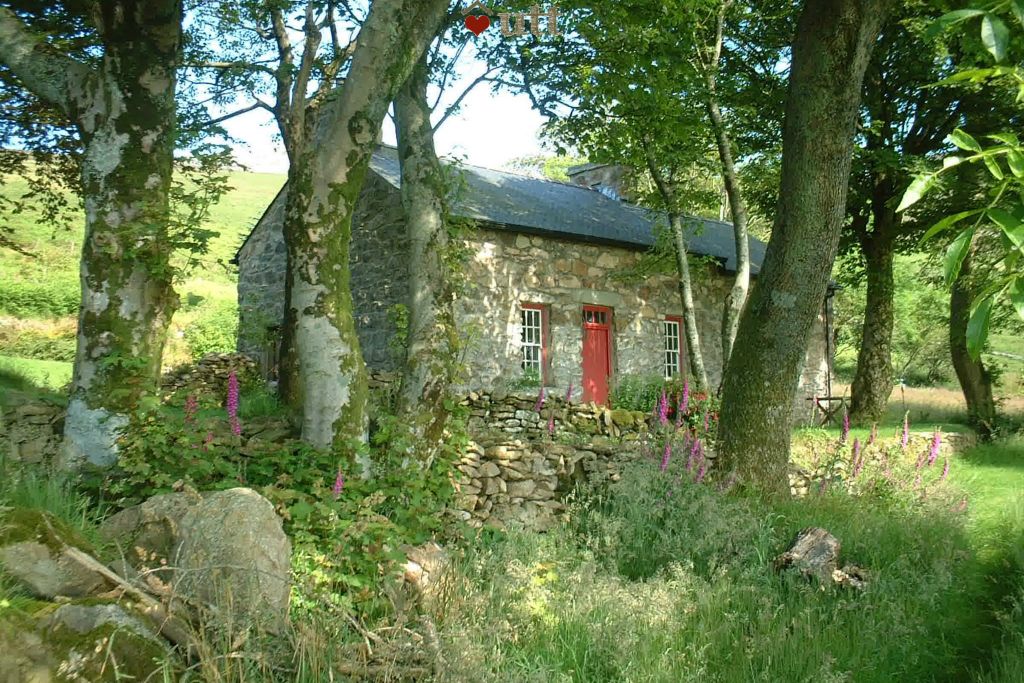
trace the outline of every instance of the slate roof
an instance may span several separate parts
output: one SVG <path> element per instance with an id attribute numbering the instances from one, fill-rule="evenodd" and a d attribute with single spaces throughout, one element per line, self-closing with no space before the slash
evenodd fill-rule
<path id="1" fill-rule="evenodd" d="M 454 208 L 455 215 L 491 223 L 514 231 L 645 250 L 653 244 L 656 224 L 667 224 L 662 214 L 615 200 L 588 188 L 462 164 L 466 185 Z M 694 254 L 715 257 L 728 270 L 735 271 L 735 242 L 731 224 L 715 220 L 696 218 L 689 221 L 688 249 Z M 394 187 L 400 188 L 400 169 L 396 148 L 381 145 L 371 158 L 370 169 Z M 751 272 L 756 274 L 760 268 L 766 245 L 758 239 L 750 237 Z M 266 219 L 276 212 L 267 209 Z"/>

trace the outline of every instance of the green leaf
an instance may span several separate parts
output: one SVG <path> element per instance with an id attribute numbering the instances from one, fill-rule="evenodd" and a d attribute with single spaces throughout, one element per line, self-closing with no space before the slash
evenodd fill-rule
<path id="1" fill-rule="evenodd" d="M 921 239 L 919 243 L 923 243 L 967 217 L 980 213 L 985 209 L 975 209 L 950 215 L 945 217 L 933 225 L 925 234 Z"/>
<path id="2" fill-rule="evenodd" d="M 995 295 L 989 295 L 974 303 L 967 327 L 967 349 L 972 358 L 977 360 L 987 339 L 992 307 Z"/>
<path id="3" fill-rule="evenodd" d="M 987 213 L 988 217 L 1001 228 L 1003 232 L 1016 249 L 1024 248 L 1024 223 L 1019 219 L 1007 211 L 997 208 L 990 208 Z"/>
<path id="4" fill-rule="evenodd" d="M 1019 178 L 1024 177 L 1024 153 L 1017 150 L 1010 150 L 1007 155 L 1008 164 L 1015 177 Z"/>
<path id="5" fill-rule="evenodd" d="M 947 139 L 959 148 L 967 151 L 982 152 L 983 150 L 980 144 L 970 135 L 962 130 L 957 128 L 949 135 Z"/>
<path id="6" fill-rule="evenodd" d="M 1003 62 L 1006 58 L 1006 52 L 1009 35 L 1009 30 L 1000 18 L 992 14 L 986 14 L 982 20 L 981 35 L 983 44 L 997 62 Z"/>
<path id="7" fill-rule="evenodd" d="M 961 232 L 958 236 L 948 247 L 943 261 L 944 267 L 944 279 L 947 287 L 951 286 L 959 273 L 961 265 L 973 238 L 975 232 L 974 228 L 969 228 Z"/>
<path id="8" fill-rule="evenodd" d="M 929 26 L 925 33 L 926 40 L 932 39 L 943 30 L 948 27 L 971 18 L 985 14 L 984 10 L 972 9 L 962 9 L 949 12 L 940 17 L 934 21 Z"/>
<path id="9" fill-rule="evenodd" d="M 964 157 L 956 156 L 948 156 L 943 159 L 943 170 L 945 170 L 956 166 L 963 162 L 966 159 Z"/>
<path id="10" fill-rule="evenodd" d="M 997 180 L 1001 180 L 1005 177 L 1003 172 L 996 159 L 986 156 L 983 159 L 985 164 L 989 171 Z"/>
<path id="11" fill-rule="evenodd" d="M 919 201 L 931 188 L 935 184 L 936 174 L 932 173 L 919 176 L 915 178 L 906 191 L 897 209 L 897 213 L 903 211 Z"/>
<path id="12" fill-rule="evenodd" d="M 1020 143 L 1017 135 L 1011 132 L 1001 132 L 986 136 L 992 139 L 1006 144 L 1012 146 L 1019 146 Z"/>
<path id="13" fill-rule="evenodd" d="M 1010 288 L 1010 298 L 1014 308 L 1021 319 L 1024 319 L 1024 277 L 1017 276 Z"/>

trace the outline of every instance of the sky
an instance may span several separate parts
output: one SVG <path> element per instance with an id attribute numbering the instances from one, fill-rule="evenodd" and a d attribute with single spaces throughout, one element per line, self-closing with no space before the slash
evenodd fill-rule
<path id="1" fill-rule="evenodd" d="M 527 95 L 505 92 L 493 93 L 487 84 L 480 84 L 466 97 L 458 114 L 451 116 L 436 134 L 435 142 L 439 155 L 457 157 L 470 164 L 499 169 L 514 158 L 541 153 L 540 131 L 544 119 L 532 109 Z M 223 124 L 229 133 L 242 142 L 235 147 L 236 159 L 255 172 L 286 173 L 287 159 L 277 135 L 277 128 L 268 112 L 255 110 Z M 447 93 L 434 117 L 436 123 L 448 102 L 453 101 L 474 76 L 470 68 L 445 92 Z M 384 120 L 383 142 L 394 145 L 396 141 L 393 123 L 389 116 Z"/>

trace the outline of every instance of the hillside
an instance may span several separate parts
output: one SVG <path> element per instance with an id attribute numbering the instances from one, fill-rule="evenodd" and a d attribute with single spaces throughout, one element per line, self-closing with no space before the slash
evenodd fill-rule
<path id="1" fill-rule="evenodd" d="M 27 367 L 30 374 L 36 364 L 17 359 L 63 363 L 72 361 L 74 346 L 74 316 L 79 300 L 78 267 L 84 225 L 78 220 L 73 229 L 65 230 L 41 223 L 36 212 L 11 216 L 9 223 L 14 229 L 14 239 L 34 255 L 30 257 L 0 248 L 0 356 L 6 357 L 5 367 Z M 228 179 L 231 189 L 211 211 L 210 220 L 203 226 L 220 234 L 210 242 L 209 250 L 176 286 L 183 304 L 173 320 L 165 362 L 172 366 L 204 352 L 233 349 L 236 270 L 229 262 L 246 235 L 285 181 L 284 175 L 236 172 Z M 23 195 L 28 189 L 28 183 L 23 179 L 6 183 L 0 191 L 8 195 Z M 65 377 L 69 372 L 51 372 L 49 376 Z"/>

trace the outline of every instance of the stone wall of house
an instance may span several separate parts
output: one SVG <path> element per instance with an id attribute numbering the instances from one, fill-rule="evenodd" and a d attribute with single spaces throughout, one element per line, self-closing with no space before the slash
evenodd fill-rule
<path id="1" fill-rule="evenodd" d="M 407 286 L 407 251 L 404 240 L 403 215 L 399 193 L 378 176 L 370 172 L 354 213 L 350 258 L 353 310 L 365 360 L 370 367 L 389 370 L 395 365 L 388 341 L 393 338 L 395 327 L 388 317 L 390 308 L 397 303 L 404 303 Z M 277 329 L 284 320 L 285 292 L 286 250 L 282 229 L 285 198 L 280 194 L 238 254 L 239 276 L 238 293 L 240 317 L 238 350 L 258 358 L 265 367 L 272 364 L 279 336 Z"/>
<path id="2" fill-rule="evenodd" d="M 494 228 L 481 228 L 466 241 L 472 254 L 466 269 L 471 289 L 457 304 L 457 323 L 468 344 L 464 390 L 515 387 L 523 378 L 520 347 L 521 332 L 520 307 L 524 302 L 548 306 L 550 363 L 547 386 L 562 396 L 571 383 L 577 400 L 581 395 L 582 304 L 591 304 L 612 308 L 612 379 L 629 375 L 653 377 L 663 375 L 663 319 L 682 313 L 674 277 L 658 274 L 639 284 L 618 280 L 614 274 L 635 267 L 643 254 L 630 249 L 563 240 Z M 407 285 L 407 257 L 399 192 L 372 172 L 355 212 L 351 250 L 353 310 L 364 358 L 371 369 L 388 371 L 397 367 L 392 343 L 396 330 L 389 314 L 394 305 L 405 301 Z M 265 367 L 273 364 L 276 336 L 266 332 L 283 320 L 285 252 L 279 223 L 284 201 L 279 197 L 241 251 L 239 260 L 240 350 L 260 357 Z M 722 370 L 720 338 L 722 306 L 730 285 L 730 275 L 712 263 L 693 267 L 695 306 L 705 364 L 712 386 L 718 385 Z M 809 396 L 824 395 L 826 370 L 824 320 L 811 331 L 804 372 L 794 400 L 796 421 L 808 421 L 811 416 Z"/>
<path id="3" fill-rule="evenodd" d="M 457 321 L 467 332 L 470 343 L 467 359 L 469 380 L 467 388 L 474 388 L 474 378 L 487 378 L 493 386 L 514 386 L 522 377 L 520 348 L 521 330 L 520 305 L 525 302 L 548 305 L 550 341 L 550 373 L 547 384 L 556 393 L 563 394 L 572 383 L 575 399 L 580 396 L 582 333 L 581 308 L 585 303 L 612 308 L 612 361 L 614 377 L 629 375 L 659 376 L 663 374 L 663 336 L 661 324 L 666 316 L 683 314 L 673 278 L 657 274 L 640 284 L 619 281 L 612 274 L 635 266 L 643 255 L 633 250 L 481 228 L 470 245 L 474 253 L 467 266 L 468 278 L 474 288 L 457 306 Z M 729 284 L 712 266 L 695 269 L 694 295 L 705 360 L 711 382 L 717 383 L 721 373 L 720 310 Z M 485 320 L 497 334 L 483 334 L 478 331 Z"/>

